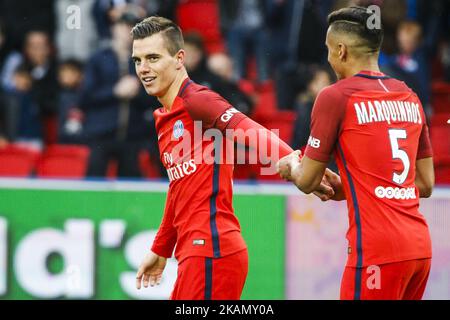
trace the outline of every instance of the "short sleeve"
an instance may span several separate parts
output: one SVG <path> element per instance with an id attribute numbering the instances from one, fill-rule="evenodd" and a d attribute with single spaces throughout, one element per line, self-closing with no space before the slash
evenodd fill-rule
<path id="1" fill-rule="evenodd" d="M 222 131 L 226 129 L 229 126 L 235 126 L 239 122 L 245 118 L 245 115 L 240 112 L 236 109 L 226 100 L 218 94 L 210 90 L 202 90 L 192 94 L 184 100 L 184 104 L 189 114 L 194 121 L 201 121 L 204 129 L 216 128 Z"/>
<path id="2" fill-rule="evenodd" d="M 336 143 L 338 139 L 342 123 L 345 115 L 346 105 L 346 100 L 341 92 L 333 85 L 322 90 L 316 99 L 311 116 L 311 131 L 307 146 L 305 151 L 305 155 L 310 158 L 322 162 L 329 162 L 331 156 L 335 148 Z"/>
<path id="3" fill-rule="evenodd" d="M 424 123 L 419 140 L 419 143 L 417 156 L 417 160 L 432 157 L 433 155 L 431 144 L 429 136 L 429 132 L 428 127 L 426 123 Z"/>

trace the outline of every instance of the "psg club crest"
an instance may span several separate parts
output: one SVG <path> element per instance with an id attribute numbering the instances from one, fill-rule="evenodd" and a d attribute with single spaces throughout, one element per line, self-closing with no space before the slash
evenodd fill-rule
<path id="1" fill-rule="evenodd" d="M 183 135 L 184 131 L 184 126 L 182 121 L 181 120 L 177 120 L 174 125 L 173 130 L 173 135 L 176 139 L 180 138 Z"/>

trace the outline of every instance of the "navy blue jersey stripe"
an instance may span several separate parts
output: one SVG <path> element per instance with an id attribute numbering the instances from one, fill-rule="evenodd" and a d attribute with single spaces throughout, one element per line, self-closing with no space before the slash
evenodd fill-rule
<path id="1" fill-rule="evenodd" d="M 357 246 L 356 250 L 357 254 L 357 261 L 355 277 L 355 292 L 354 299 L 359 301 L 361 292 L 361 276 L 363 260 L 362 243 L 362 235 L 360 213 L 359 206 L 355 188 L 352 178 L 348 169 L 344 154 L 341 146 L 338 142 L 338 149 L 341 156 L 349 183 L 351 192 L 351 195 L 355 210 L 355 218 L 357 233 Z"/>
<path id="2" fill-rule="evenodd" d="M 217 204 L 217 197 L 219 190 L 219 184 L 220 162 L 219 160 L 220 156 L 220 147 L 215 146 L 215 159 L 213 169 L 213 185 L 212 194 L 210 198 L 210 226 L 212 237 L 213 250 L 213 254 L 215 258 L 220 258 L 220 253 L 219 236 L 216 222 Z"/>
<path id="3" fill-rule="evenodd" d="M 181 97 L 183 94 L 186 88 L 192 83 L 194 82 L 191 80 L 189 80 L 182 88 L 180 91 L 179 95 L 177 96 Z"/>
<path id="4" fill-rule="evenodd" d="M 204 294 L 205 300 L 211 300 L 212 298 L 212 258 L 205 258 L 205 292 Z"/>
<path id="5" fill-rule="evenodd" d="M 363 74 L 357 74 L 354 76 L 361 77 L 369 79 L 382 79 L 380 80 L 390 79 L 390 77 L 388 76 L 374 76 Z"/>

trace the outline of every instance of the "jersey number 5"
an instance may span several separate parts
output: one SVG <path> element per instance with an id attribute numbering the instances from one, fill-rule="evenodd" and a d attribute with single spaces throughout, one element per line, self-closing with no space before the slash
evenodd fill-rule
<path id="1" fill-rule="evenodd" d="M 406 130 L 402 129 L 389 129 L 389 135 L 391 146 L 392 151 L 393 159 L 399 159 L 402 161 L 404 169 L 401 174 L 393 173 L 393 182 L 400 185 L 404 183 L 408 175 L 410 167 L 410 161 L 408 157 L 407 153 L 399 148 L 398 139 L 406 139 L 407 135 Z"/>

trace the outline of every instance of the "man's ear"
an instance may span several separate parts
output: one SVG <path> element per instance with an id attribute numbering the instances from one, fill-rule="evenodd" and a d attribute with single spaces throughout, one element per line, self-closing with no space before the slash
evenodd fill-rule
<path id="1" fill-rule="evenodd" d="M 185 51 L 182 49 L 180 49 L 177 53 L 175 57 L 177 60 L 177 70 L 182 68 L 184 66 L 185 56 Z"/>
<path id="2" fill-rule="evenodd" d="M 339 43 L 339 59 L 343 62 L 345 62 L 347 60 L 348 50 L 347 46 L 345 44 L 341 43 Z"/>

